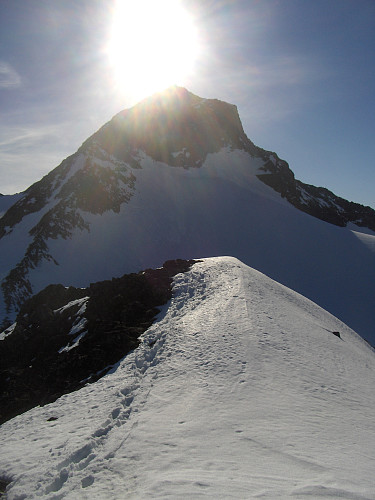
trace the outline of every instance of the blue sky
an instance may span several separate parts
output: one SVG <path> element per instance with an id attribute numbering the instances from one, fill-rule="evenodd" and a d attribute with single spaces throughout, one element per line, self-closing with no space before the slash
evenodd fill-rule
<path id="1" fill-rule="evenodd" d="M 297 178 L 305 182 L 326 187 L 346 199 L 375 207 L 375 167 L 374 163 L 375 111 L 375 0 L 184 0 L 183 4 L 195 25 L 201 47 L 192 71 L 176 83 L 203 97 L 217 98 L 237 104 L 245 131 L 251 140 L 265 149 L 274 151 L 289 163 Z M 120 110 L 134 105 L 140 97 L 131 87 L 114 81 L 113 68 L 104 49 L 109 37 L 115 0 L 0 0 L 0 193 L 10 194 L 24 189 L 58 165 L 65 157 L 75 152 L 82 142 Z M 139 37 L 144 38 L 144 20 L 138 19 Z M 124 53 L 136 50 L 137 40 L 123 48 Z M 131 82 L 132 70 L 130 66 L 127 70 Z"/>

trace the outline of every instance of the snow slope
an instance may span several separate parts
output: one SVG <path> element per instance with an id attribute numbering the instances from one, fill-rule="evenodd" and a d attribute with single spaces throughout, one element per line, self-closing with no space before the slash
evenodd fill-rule
<path id="1" fill-rule="evenodd" d="M 79 211 L 90 229 L 74 228 L 70 237 L 51 237 L 46 242 L 51 259 L 42 261 L 27 273 L 35 293 L 53 282 L 82 287 L 94 282 L 151 267 L 160 267 L 165 260 L 179 258 L 185 259 L 226 255 L 232 255 L 314 301 L 349 325 L 370 342 L 375 343 L 375 252 L 367 240 L 374 240 L 374 236 L 362 234 L 324 222 L 298 210 L 256 177 L 264 161 L 243 151 L 223 148 L 220 152 L 209 154 L 202 167 L 185 169 L 158 162 L 139 152 L 139 169 L 130 169 L 136 186 L 129 203 L 124 203 L 118 213 L 106 211 L 102 215 Z M 11 260 L 15 264 L 30 243 L 29 231 L 36 214 L 30 214 L 14 228 L 12 234 L 1 239 L 3 255 L 9 255 L 0 266 L 6 268 Z M 23 278 L 17 288 L 17 293 L 22 295 Z"/>
<path id="2" fill-rule="evenodd" d="M 230 257 L 217 257 L 195 264 L 190 271 L 175 277 L 173 298 L 156 323 L 144 334 L 141 345 L 120 363 L 116 370 L 97 382 L 41 408 L 36 408 L 8 422 L 1 427 L 0 477 L 14 480 L 9 489 L 9 499 L 34 498 L 67 499 L 178 498 L 336 498 L 371 499 L 375 498 L 374 459 L 375 435 L 374 409 L 375 358 L 373 349 L 343 323 L 307 299 Z M 340 338 L 331 332 L 340 332 Z"/>

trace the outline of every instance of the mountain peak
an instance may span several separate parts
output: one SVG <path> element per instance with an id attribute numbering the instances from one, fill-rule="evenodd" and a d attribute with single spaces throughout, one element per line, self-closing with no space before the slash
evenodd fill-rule
<path id="1" fill-rule="evenodd" d="M 375 211 L 343 200 L 328 191 L 298 182 L 287 163 L 272 152 L 256 147 L 247 137 L 242 127 L 236 106 L 216 99 L 203 99 L 181 87 L 172 86 L 117 114 L 74 153 L 42 179 L 26 190 L 0 218 L 1 283 L 0 320 L 11 321 L 26 299 L 52 282 L 81 287 L 93 282 L 159 265 L 167 259 L 233 255 L 315 301 L 365 335 L 373 335 L 374 314 L 372 301 L 375 278 L 373 236 L 340 232 L 319 223 L 317 218 L 344 227 L 349 223 L 375 230 Z M 347 262 L 360 262 L 360 269 L 348 267 Z M 352 306 L 354 295 L 359 307 Z"/>
<path id="2" fill-rule="evenodd" d="M 175 84 L 161 91 L 156 92 L 149 96 L 144 99 L 137 104 L 135 106 L 152 101 L 158 100 L 167 101 L 167 100 L 174 101 L 188 102 L 192 100 L 201 101 L 205 99 L 198 96 L 194 94 L 184 87 L 179 86 Z"/>
<path id="3" fill-rule="evenodd" d="M 120 112 L 91 138 L 107 151 L 122 160 L 126 160 L 128 153 L 141 150 L 154 159 L 173 166 L 198 167 L 203 164 L 208 154 L 217 152 L 224 147 L 242 149 L 246 148 L 257 149 L 246 136 L 241 123 L 236 106 L 216 99 L 205 99 L 197 96 L 182 87 L 172 86 L 162 92 L 156 93 L 130 108 Z"/>

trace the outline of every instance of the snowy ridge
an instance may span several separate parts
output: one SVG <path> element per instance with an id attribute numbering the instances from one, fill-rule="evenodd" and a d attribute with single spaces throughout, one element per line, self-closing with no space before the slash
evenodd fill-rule
<path id="1" fill-rule="evenodd" d="M 8 499 L 25 498 L 75 499 L 172 498 L 335 498 L 371 499 L 375 493 L 373 448 L 375 444 L 374 408 L 375 357 L 373 349 L 344 324 L 310 301 L 229 256 L 196 263 L 191 270 L 174 278 L 173 299 L 160 315 L 160 320 L 143 335 L 141 345 L 124 359 L 113 372 L 97 382 L 42 408 L 36 408 L 2 425 L 0 441 L 2 452 L 0 475 L 13 481 L 8 490 Z"/>

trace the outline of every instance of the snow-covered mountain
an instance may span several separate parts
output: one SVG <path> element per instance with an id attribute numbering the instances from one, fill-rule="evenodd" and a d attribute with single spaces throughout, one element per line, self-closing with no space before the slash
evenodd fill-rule
<path id="1" fill-rule="evenodd" d="M 0 480 L 8 485 L 8 499 L 88 499 L 92 500 L 137 498 L 239 498 L 296 499 L 327 498 L 373 499 L 375 495 L 374 466 L 375 428 L 374 417 L 375 351 L 347 326 L 312 302 L 233 258 L 219 257 L 196 262 L 190 270 L 175 276 L 172 299 L 160 313 L 159 320 L 142 335 L 140 345 L 102 379 L 43 407 L 38 407 L 3 424 L 0 435 Z"/>
<path id="2" fill-rule="evenodd" d="M 79 150 L 24 193 L 22 198 L 10 207 L 0 220 L 0 276 L 1 282 L 0 315 L 9 325 L 24 300 L 53 282 L 69 286 L 84 287 L 93 282 L 160 265 L 168 259 L 186 259 L 224 255 L 232 255 L 313 300 L 344 321 L 371 342 L 375 342 L 375 213 L 371 208 L 348 202 L 328 191 L 296 181 L 287 163 L 271 152 L 256 147 L 245 135 L 235 106 L 213 99 L 200 98 L 179 87 L 172 87 L 117 115 L 84 143 Z"/>

